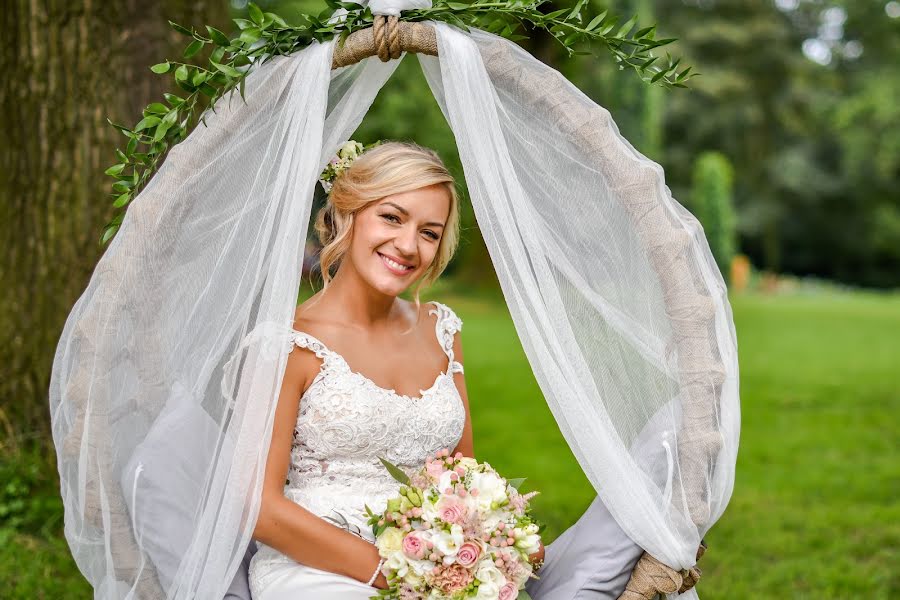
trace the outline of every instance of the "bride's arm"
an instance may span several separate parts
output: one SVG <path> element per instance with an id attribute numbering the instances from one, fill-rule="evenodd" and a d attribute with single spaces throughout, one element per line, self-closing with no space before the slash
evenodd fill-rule
<path id="1" fill-rule="evenodd" d="M 458 372 L 454 374 L 454 381 L 461 397 L 465 408 L 465 422 L 462 434 L 460 440 L 457 445 L 453 450 L 451 454 L 460 452 L 465 456 L 474 458 L 473 440 L 471 418 L 464 376 L 463 373 Z M 463 365 L 463 355 L 461 339 L 461 335 L 457 333 L 454 338 L 453 351 L 455 360 Z"/>
<path id="2" fill-rule="evenodd" d="M 474 458 L 473 441 L 471 419 L 467 394 L 463 373 L 455 373 L 454 380 L 465 407 L 466 418 L 462 436 L 453 453 L 460 452 L 465 456 Z M 463 360 L 463 354 L 461 341 L 461 337 L 458 333 L 455 337 L 453 348 L 455 358 L 462 364 Z M 529 555 L 530 562 L 535 563 L 544 560 L 545 554 L 545 548 L 541 542 L 539 550 L 533 554 Z"/>
<path id="3" fill-rule="evenodd" d="M 267 458 L 260 509 L 253 538 L 279 551 L 301 564 L 351 577 L 362 582 L 367 582 L 378 564 L 380 557 L 376 546 L 354 534 L 332 524 L 285 497 L 284 486 L 289 466 L 291 445 L 298 415 L 300 398 L 310 378 L 307 374 L 318 370 L 318 361 L 312 353 L 302 351 L 295 347 L 289 356 L 276 410 L 269 452 Z M 384 574 L 379 574 L 373 585 L 382 589 L 388 587 Z"/>

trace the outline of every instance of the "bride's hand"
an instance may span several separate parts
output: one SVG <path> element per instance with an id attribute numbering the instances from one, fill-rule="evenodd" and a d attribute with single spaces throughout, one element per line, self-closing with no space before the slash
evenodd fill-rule
<path id="1" fill-rule="evenodd" d="M 528 556 L 529 562 L 534 565 L 537 562 L 544 560 L 544 546 L 542 542 L 543 541 L 539 541 L 540 546 L 538 551 Z"/>

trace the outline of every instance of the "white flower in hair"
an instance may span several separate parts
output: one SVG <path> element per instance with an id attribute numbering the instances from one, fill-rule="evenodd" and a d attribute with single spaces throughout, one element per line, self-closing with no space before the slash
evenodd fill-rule
<path id="1" fill-rule="evenodd" d="M 361 143 L 353 140 L 348 140 L 339 148 L 337 152 L 330 160 L 321 174 L 319 180 L 327 195 L 330 193 L 335 179 L 352 165 L 352 162 L 368 149 L 380 144 L 381 140 L 365 146 Z"/>

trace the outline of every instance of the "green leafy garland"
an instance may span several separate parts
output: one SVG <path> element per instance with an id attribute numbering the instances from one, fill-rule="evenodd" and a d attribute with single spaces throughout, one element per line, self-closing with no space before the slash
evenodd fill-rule
<path id="1" fill-rule="evenodd" d="M 165 103 L 153 102 L 144 109 L 141 120 L 131 129 L 109 122 L 129 139 L 124 150 L 116 149 L 117 162 L 104 172 L 116 179 L 112 186 L 113 208 L 121 211 L 105 226 L 99 244 L 105 245 L 117 231 L 124 217 L 124 209 L 152 177 L 169 148 L 186 138 L 192 125 L 196 124 L 197 107 L 215 109 L 216 100 L 237 89 L 243 99 L 246 76 L 253 66 L 264 63 L 273 57 L 295 53 L 315 41 L 324 42 L 338 34 L 340 46 L 351 32 L 373 26 L 373 17 L 370 7 L 351 2 L 325 0 L 329 7 L 316 16 L 298 14 L 300 25 L 289 25 L 280 15 L 263 11 L 253 3 L 248 4 L 248 19 L 233 19 L 240 33 L 232 39 L 216 28 L 206 26 L 206 34 L 169 22 L 175 30 L 192 39 L 183 52 L 185 61 L 211 46 L 206 66 L 171 60 L 151 66 L 156 74 L 171 74 L 184 95 L 164 93 Z M 550 0 L 478 0 L 468 3 L 445 0 L 434 0 L 432 8 L 403 11 L 399 18 L 403 21 L 442 21 L 468 31 L 470 27 L 476 27 L 514 41 L 528 38 L 515 32 L 526 23 L 549 32 L 569 54 L 595 54 L 589 51 L 575 51 L 573 45 L 580 42 L 599 43 L 612 53 L 620 68 L 633 67 L 645 82 L 671 87 L 688 87 L 684 84 L 692 75 L 690 66 L 676 73 L 680 59 L 673 61 L 666 51 L 667 64 L 664 68 L 653 64 L 660 58 L 649 53 L 652 49 L 674 42 L 676 38 L 654 39 L 655 25 L 631 33 L 637 19 L 636 15 L 617 28 L 618 17 L 605 11 L 590 18 L 582 12 L 588 0 L 578 0 L 575 6 L 545 14 L 536 9 Z M 343 22 L 326 23 L 338 7 L 348 10 Z M 205 112 L 198 118 L 205 124 Z"/>

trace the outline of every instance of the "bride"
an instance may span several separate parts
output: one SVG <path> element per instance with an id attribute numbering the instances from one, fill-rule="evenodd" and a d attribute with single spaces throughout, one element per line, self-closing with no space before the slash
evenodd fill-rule
<path id="1" fill-rule="evenodd" d="M 253 534 L 260 546 L 250 565 L 249 579 L 253 600 L 276 600 L 300 597 L 323 599 L 365 599 L 387 586 L 373 537 L 362 513 L 365 505 L 380 513 L 398 485 L 379 460 L 380 456 L 411 472 L 421 466 L 427 456 L 443 448 L 474 457 L 471 421 L 462 367 L 461 321 L 450 307 L 435 301 L 420 303 L 418 287 L 434 282 L 451 259 L 458 242 L 459 205 L 454 180 L 435 152 L 411 142 L 389 142 L 365 151 L 333 181 L 327 204 L 316 218 L 316 230 L 324 247 L 320 254 L 324 288 L 297 308 L 292 334 L 292 344 L 276 410 L 258 520 Z M 398 295 L 413 287 L 414 301 L 402 300 Z M 543 547 L 530 557 L 536 562 L 543 558 Z M 325 518 L 347 523 L 342 528 Z"/>

